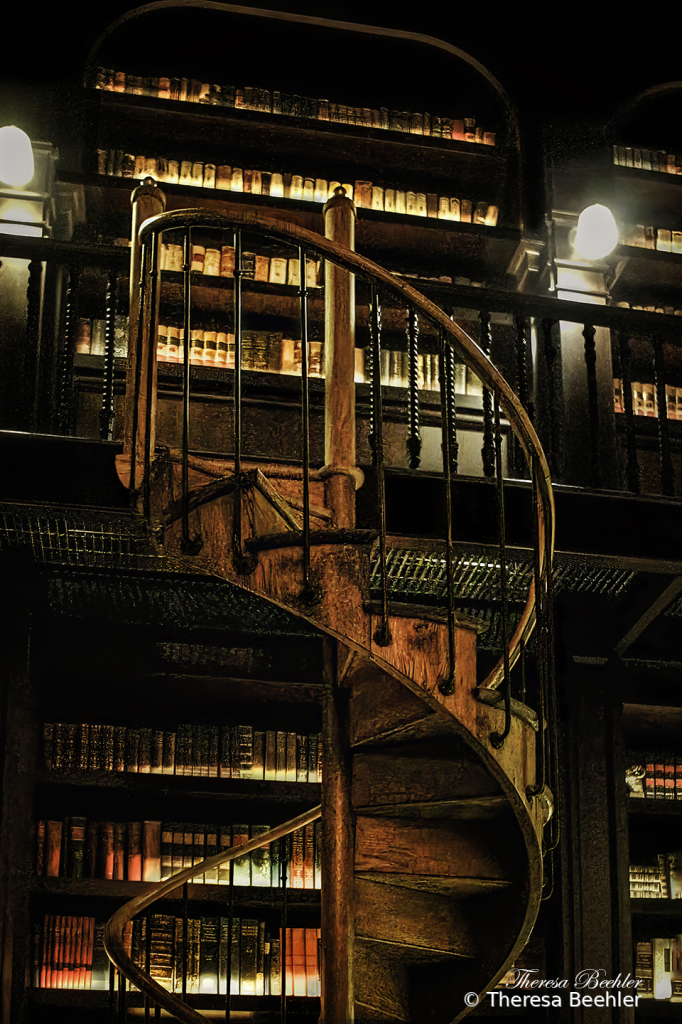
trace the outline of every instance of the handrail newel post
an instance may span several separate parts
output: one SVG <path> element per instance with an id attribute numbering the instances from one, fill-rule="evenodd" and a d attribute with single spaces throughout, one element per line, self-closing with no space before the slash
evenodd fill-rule
<path id="1" fill-rule="evenodd" d="M 146 444 L 146 423 L 150 423 L 150 450 L 153 456 L 155 439 L 156 401 L 156 360 L 149 361 L 149 347 L 156 344 L 156 337 L 151 337 L 157 321 L 156 310 L 151 310 L 151 317 L 146 320 L 153 328 L 149 332 L 141 331 L 135 312 L 139 306 L 142 245 L 139 236 L 139 229 L 143 222 L 151 217 L 164 212 L 166 204 L 165 194 L 158 187 L 152 178 L 146 178 L 143 183 L 134 190 L 131 196 L 132 214 L 130 270 L 129 305 L 131 310 L 126 375 L 126 396 L 124 430 L 124 455 L 134 461 L 139 469 L 134 476 L 138 487 L 142 481 L 142 469 Z M 150 418 L 146 414 L 148 389 L 147 380 L 150 364 L 152 368 L 153 378 L 151 392 L 152 409 Z M 133 407 L 136 399 L 139 407 L 136 415 Z M 160 291 L 156 289 L 156 300 L 158 305 Z M 158 266 L 158 260 L 152 260 L 152 266 Z"/>
<path id="2" fill-rule="evenodd" d="M 355 276 L 326 260 L 325 269 L 325 468 L 327 501 L 334 513 L 337 526 L 350 529 L 355 526 L 355 490 L 363 480 L 356 466 L 355 388 Z M 344 187 L 338 186 L 324 207 L 325 237 L 354 251 L 356 212 L 355 204 L 346 196 Z"/>

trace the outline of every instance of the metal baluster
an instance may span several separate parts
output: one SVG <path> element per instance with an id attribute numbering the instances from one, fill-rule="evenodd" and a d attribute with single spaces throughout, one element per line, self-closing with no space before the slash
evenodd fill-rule
<path id="1" fill-rule="evenodd" d="M 229 877 L 228 932 L 228 942 L 226 972 L 226 990 L 225 1013 L 225 1021 L 230 1022 L 232 1002 L 231 1004 L 232 954 L 233 933 L 235 925 L 234 920 L 234 861 L 229 861 Z"/>
<path id="2" fill-rule="evenodd" d="M 137 485 L 137 456 L 139 425 L 139 405 L 141 386 L 141 363 L 140 340 L 142 336 L 144 317 L 147 264 L 149 260 L 150 242 L 144 241 L 141 248 L 140 261 L 140 282 L 138 292 L 139 299 L 137 311 L 130 310 L 131 316 L 136 314 L 138 318 L 137 340 L 138 350 L 135 356 L 135 375 L 134 384 L 130 459 L 131 457 L 129 490 L 132 504 L 135 505 L 135 493 Z"/>
<path id="3" fill-rule="evenodd" d="M 556 464 L 558 460 L 556 401 L 555 372 L 555 365 L 557 354 L 552 335 L 554 326 L 559 322 L 545 317 L 541 322 L 543 343 L 543 351 L 546 368 L 547 391 L 549 414 L 549 431 L 546 440 L 546 451 L 549 462 L 555 472 L 557 468 Z"/>
<path id="4" fill-rule="evenodd" d="M 661 471 L 661 494 L 670 496 L 674 495 L 674 474 L 671 454 L 667 408 L 666 373 L 662 338 L 658 334 L 653 338 L 655 384 L 658 409 L 658 424 Z"/>
<path id="5" fill-rule="evenodd" d="M 416 310 L 410 309 L 407 312 L 407 323 L 406 327 L 408 342 L 408 432 L 406 444 L 409 468 L 417 470 L 421 461 L 421 452 L 422 442 L 419 429 L 418 366 L 419 357 L 418 348 L 419 325 Z"/>
<path id="6" fill-rule="evenodd" d="M 561 820 L 559 810 L 560 791 L 558 757 L 558 714 L 555 671 L 554 604 L 554 579 L 551 562 L 552 558 L 552 542 L 550 530 L 546 530 L 545 537 L 546 589 L 545 599 L 547 638 L 547 667 L 546 678 L 548 701 L 548 720 L 549 735 L 548 739 L 549 755 L 548 760 L 552 791 L 554 799 L 554 809 L 551 827 L 552 840 L 545 845 L 549 852 L 557 848 L 561 837 Z M 550 856 L 550 867 L 554 863 Z"/>
<path id="7" fill-rule="evenodd" d="M 182 952 L 182 1001 L 187 1003 L 187 984 L 188 962 L 188 884 L 186 881 L 183 885 L 182 929 L 182 941 L 183 945 Z"/>
<path id="8" fill-rule="evenodd" d="M 376 286 L 372 285 L 370 303 L 370 334 L 373 352 L 373 378 L 372 385 L 374 416 L 373 435 L 373 461 L 377 471 L 377 492 L 379 511 L 379 552 L 382 598 L 381 622 L 374 636 L 375 642 L 381 646 L 388 646 L 392 641 L 389 622 L 389 613 L 386 546 L 386 507 L 384 466 L 383 411 L 380 376 L 381 328 L 381 312 Z"/>
<path id="9" fill-rule="evenodd" d="M 146 291 L 147 299 L 144 306 L 143 323 L 143 337 L 147 339 L 147 365 L 144 456 L 144 515 L 148 522 L 151 515 L 151 467 L 154 454 L 152 443 L 152 437 L 156 372 L 156 317 L 157 295 L 157 256 L 159 248 L 159 242 L 157 233 L 152 233 L 150 241 L 149 287 Z"/>
<path id="10" fill-rule="evenodd" d="M 448 342 L 445 346 L 444 356 L 445 360 L 445 387 L 448 410 L 448 442 L 450 466 L 453 473 L 458 473 L 458 466 L 459 444 L 457 438 L 457 417 L 455 367 L 456 363 L 454 350 Z"/>
<path id="11" fill-rule="evenodd" d="M 516 353 L 517 394 L 532 421 L 534 415 L 534 408 L 530 396 L 528 376 L 528 334 L 529 322 L 527 316 L 519 315 L 514 318 L 517 332 L 515 345 Z"/>
<path id="12" fill-rule="evenodd" d="M 598 438 L 599 424 L 598 395 L 597 390 L 595 328 L 589 324 L 585 324 L 583 330 L 585 361 L 587 373 L 588 403 L 591 456 L 591 484 L 596 488 L 600 487 L 601 475 L 599 464 Z"/>
<path id="13" fill-rule="evenodd" d="M 110 271 L 107 276 L 107 284 L 105 300 L 105 339 L 102 394 L 102 406 L 100 412 L 100 440 L 113 440 L 114 417 L 114 358 L 115 336 L 115 319 L 117 288 L 117 276 L 114 271 Z"/>
<path id="14" fill-rule="evenodd" d="M 495 470 L 495 456 L 493 434 L 493 399 L 491 391 L 484 385 L 482 390 L 483 426 L 483 443 L 481 451 L 484 476 L 493 477 Z M 486 355 L 490 357 L 492 339 L 490 328 L 490 314 L 484 311 L 479 311 L 480 335 L 480 345 Z"/>
<path id="15" fill-rule="evenodd" d="M 234 449 L 235 462 L 234 471 L 235 481 L 233 523 L 233 560 L 236 571 L 241 574 L 249 574 L 255 567 L 255 560 L 246 558 L 242 546 L 242 495 L 244 483 L 241 465 L 242 451 L 242 313 L 242 281 L 244 274 L 242 263 L 242 236 L 239 230 L 234 235 L 235 251 L 234 292 L 235 365 L 234 370 Z"/>
<path id="16" fill-rule="evenodd" d="M 626 430 L 627 478 L 627 486 L 629 491 L 640 494 L 639 470 L 637 456 L 632 395 L 632 382 L 630 370 L 631 353 L 628 339 L 625 334 L 619 333 L 619 351 L 622 380 L 622 391 Z"/>
<path id="17" fill-rule="evenodd" d="M 511 723 L 511 690 L 509 648 L 509 631 L 506 552 L 506 538 L 504 492 L 504 482 L 502 468 L 502 453 L 499 398 L 495 394 L 494 407 L 494 420 L 496 467 L 496 497 L 499 529 L 500 587 L 502 616 L 504 679 L 504 701 L 505 721 L 503 733 L 491 733 L 491 744 L 497 749 L 501 748 L 510 731 Z"/>
<path id="18" fill-rule="evenodd" d="M 200 533 L 193 538 L 190 536 L 189 517 L 189 461 L 190 427 L 191 373 L 190 363 L 191 345 L 191 323 L 192 293 L 191 274 L 192 258 L 191 225 L 185 231 L 183 242 L 184 247 L 183 276 L 183 324 L 184 336 L 183 359 L 183 417 L 182 440 L 182 477 L 181 481 L 182 517 L 181 551 L 185 554 L 196 555 L 201 549 L 203 542 Z"/>
<path id="19" fill-rule="evenodd" d="M 25 407 L 28 412 L 28 428 L 33 431 L 37 430 L 38 406 L 41 354 L 40 349 L 42 276 L 43 266 L 39 260 L 31 260 L 28 267 L 27 304 L 26 344 L 24 384 L 25 390 Z"/>
<path id="20" fill-rule="evenodd" d="M 62 363 L 58 423 L 60 433 L 68 436 L 73 433 L 73 362 L 78 326 L 78 312 L 81 272 L 79 267 L 69 267 L 69 282 L 66 294 L 65 323 L 64 341 L 62 353 Z"/>
<path id="21" fill-rule="evenodd" d="M 538 706 L 537 710 L 538 728 L 536 751 L 536 785 L 527 787 L 527 795 L 529 799 L 544 794 L 546 782 L 546 760 L 547 756 L 545 727 L 545 718 L 547 702 L 547 660 L 551 653 L 547 648 L 547 607 L 546 596 L 548 565 L 547 556 L 549 552 L 545 543 L 543 567 L 541 567 L 539 520 L 540 509 L 537 477 L 538 467 L 534 453 L 529 461 L 532 480 L 532 495 L 534 514 L 533 520 L 534 524 L 533 548 L 536 614 L 536 641 L 538 684 Z"/>
<path id="22" fill-rule="evenodd" d="M 450 417 L 451 413 L 448 383 L 448 368 L 447 351 L 452 355 L 450 343 L 439 332 L 439 369 L 443 471 L 444 476 L 446 523 L 446 554 L 448 613 L 448 635 L 450 666 L 448 677 L 439 681 L 439 691 L 446 696 L 454 694 L 456 686 L 456 649 L 454 575 L 452 533 L 452 467 L 450 445 Z"/>
<path id="23" fill-rule="evenodd" d="M 306 272 L 306 255 L 302 247 L 299 247 L 300 281 L 299 295 L 300 299 L 301 349 L 301 368 L 302 462 L 303 531 L 303 586 L 301 594 L 302 600 L 311 603 L 317 599 L 311 580 L 310 502 L 309 467 L 310 462 L 309 451 L 309 416 L 308 335 L 308 294 Z"/>

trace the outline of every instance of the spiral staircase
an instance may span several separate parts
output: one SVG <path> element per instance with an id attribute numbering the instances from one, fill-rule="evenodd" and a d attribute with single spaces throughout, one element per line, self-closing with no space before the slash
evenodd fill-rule
<path id="1" fill-rule="evenodd" d="M 137 377 L 133 368 L 134 427 L 118 472 L 148 522 L 150 545 L 196 569 L 218 575 L 308 620 L 328 636 L 333 655 L 324 706 L 325 778 L 321 811 L 313 808 L 306 820 L 323 814 L 322 1015 L 326 1024 L 349 1020 L 451 1023 L 462 1019 L 505 974 L 527 942 L 543 895 L 543 855 L 558 841 L 551 813 L 554 763 L 551 658 L 551 565 L 553 545 L 553 502 L 548 470 L 535 432 L 519 400 L 479 347 L 449 318 L 415 290 L 339 243 L 237 206 L 209 220 L 213 228 L 256 231 L 325 258 L 342 286 L 355 273 L 435 325 L 440 337 L 446 530 L 442 551 L 449 577 L 448 608 L 391 604 L 384 581 L 387 553 L 402 541 L 387 534 L 382 462 L 381 387 L 374 381 L 373 433 L 379 500 L 377 530 L 356 530 L 338 490 L 356 486 L 352 466 L 314 473 L 303 450 L 303 469 L 251 466 L 239 448 L 239 380 L 235 384 L 235 452 L 228 457 L 199 458 L 184 449 L 155 451 L 153 436 L 154 291 L 158 283 L 154 256 L 161 231 L 210 223 L 200 211 L 177 211 L 150 219 L 142 226 Z M 505 555 L 501 412 L 526 459 L 534 496 L 535 578 L 524 610 L 500 660 L 481 686 L 476 683 L 477 620 L 458 610 L 452 581 L 451 432 L 447 382 L 448 360 L 453 352 L 479 375 L 493 403 L 500 544 L 497 562 L 503 599 Z M 206 1018 L 158 985 L 125 955 L 122 929 L 132 916 L 205 867 L 203 863 L 161 883 L 117 912 L 109 923 L 106 944 L 110 959 L 127 978 L 178 1020 L 198 1022 Z M 542 679 L 535 710 L 511 696 L 511 672 L 533 629 Z M 372 566 L 378 564 L 382 593 L 371 590 Z M 373 336 L 374 356 L 380 351 L 380 320 L 376 317 Z M 301 826 L 298 819 L 278 828 L 277 835 Z M 226 861 L 237 854 L 228 849 L 212 861 Z M 240 327 L 236 322 L 237 367 L 240 359 Z M 327 303 L 336 283 L 327 277 Z M 248 847 L 272 840 L 270 832 Z"/>

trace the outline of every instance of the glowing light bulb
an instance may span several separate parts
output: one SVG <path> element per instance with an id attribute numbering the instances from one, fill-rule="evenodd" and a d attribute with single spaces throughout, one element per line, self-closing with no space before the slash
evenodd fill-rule
<path id="1" fill-rule="evenodd" d="M 0 181 L 14 187 L 21 187 L 25 185 L 34 177 L 34 161 L 31 143 L 28 135 L 16 126 L 5 126 L 0 129 Z"/>
<path id="2" fill-rule="evenodd" d="M 618 243 L 618 230 L 612 213 L 605 205 L 595 204 L 582 211 L 579 218 L 575 242 L 575 249 L 583 258 L 592 260 L 601 258 L 611 253 Z"/>

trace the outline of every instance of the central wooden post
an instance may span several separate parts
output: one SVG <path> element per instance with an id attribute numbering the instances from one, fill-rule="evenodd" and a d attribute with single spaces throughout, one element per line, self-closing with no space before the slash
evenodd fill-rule
<path id="1" fill-rule="evenodd" d="M 352 529 L 355 524 L 355 490 L 360 476 L 356 463 L 355 402 L 355 276 L 326 261 L 325 276 L 325 466 L 327 503 L 334 512 L 337 526 Z M 345 195 L 345 188 L 338 186 L 324 208 L 325 226 L 325 237 L 354 250 L 356 211 L 354 203 Z"/>
<path id="2" fill-rule="evenodd" d="M 130 315 L 126 391 L 126 401 L 124 435 L 124 452 L 132 458 L 132 441 L 134 414 L 135 384 L 139 374 L 140 381 L 137 422 L 137 466 L 143 466 L 145 443 L 149 355 L 149 345 L 156 345 L 156 337 L 140 335 L 138 319 L 140 294 L 141 252 L 138 234 L 141 224 L 149 218 L 164 212 L 166 204 L 165 194 L 159 189 L 153 179 L 149 178 L 133 192 L 131 197 L 132 211 L 129 304 Z M 153 456 L 155 439 L 156 387 L 156 359 L 153 364 L 151 434 L 151 451 Z M 152 329 L 156 321 L 156 311 L 152 311 Z M 141 481 L 141 471 L 136 474 L 137 487 Z"/>
<path id="3" fill-rule="evenodd" d="M 349 705 L 350 691 L 339 688 L 336 677 L 336 647 L 332 641 L 326 641 L 324 657 L 324 687 L 322 735 L 324 747 L 324 764 L 322 806 L 322 849 L 321 990 L 322 994 L 320 1024 L 350 1024 L 354 1019 L 353 969 L 354 923 L 354 824 L 351 800 L 351 773 L 349 734 Z"/>

